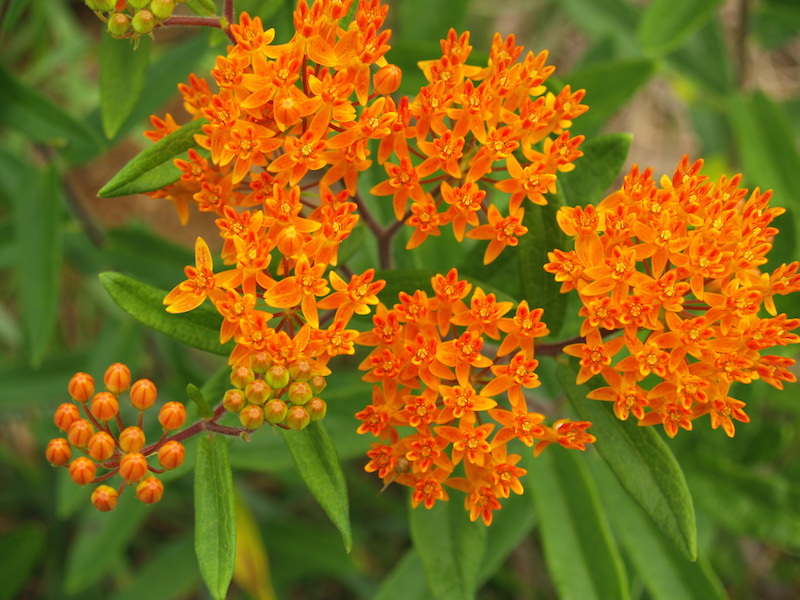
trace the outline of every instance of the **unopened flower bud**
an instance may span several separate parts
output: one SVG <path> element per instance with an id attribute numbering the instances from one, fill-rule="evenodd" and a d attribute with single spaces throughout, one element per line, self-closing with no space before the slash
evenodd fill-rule
<path id="1" fill-rule="evenodd" d="M 321 420 L 326 416 L 327 406 L 325 401 L 317 397 L 313 397 L 305 406 L 309 413 L 311 421 Z"/>
<path id="2" fill-rule="evenodd" d="M 174 0 L 152 0 L 150 6 L 150 10 L 157 21 L 161 21 L 165 20 L 171 16 L 175 6 Z"/>
<path id="3" fill-rule="evenodd" d="M 91 438 L 94 433 L 94 429 L 91 423 L 87 420 L 83 419 L 79 419 L 71 425 L 68 431 L 68 439 L 73 446 L 80 448 L 86 448 Z"/>
<path id="4" fill-rule="evenodd" d="M 64 403 L 59 406 L 54 415 L 54 421 L 56 426 L 63 431 L 67 431 L 74 422 L 80 419 L 80 412 L 75 404 L 69 403 Z"/>
<path id="5" fill-rule="evenodd" d="M 223 398 L 223 405 L 228 412 L 238 413 L 247 403 L 244 393 L 239 389 L 233 389 L 226 391 L 226 392 Z"/>
<path id="6" fill-rule="evenodd" d="M 308 358 L 300 358 L 288 366 L 292 381 L 308 381 L 312 376 L 314 365 Z"/>
<path id="7" fill-rule="evenodd" d="M 122 457 L 119 467 L 119 473 L 121 477 L 129 483 L 132 483 L 141 480 L 146 474 L 148 470 L 148 466 L 146 458 L 140 453 L 130 453 Z"/>
<path id="8" fill-rule="evenodd" d="M 106 485 L 99 485 L 93 492 L 91 496 L 91 500 L 95 508 L 103 512 L 111 511 L 116 507 L 118 500 L 118 491 L 111 487 Z"/>
<path id="9" fill-rule="evenodd" d="M 153 504 L 159 502 L 163 495 L 163 483 L 154 476 L 149 476 L 143 480 L 137 485 L 136 492 L 137 498 L 142 502 L 146 504 Z"/>
<path id="10" fill-rule="evenodd" d="M 86 402 L 95 394 L 95 386 L 93 378 L 89 375 L 82 372 L 77 372 L 71 379 L 68 385 L 68 391 L 72 399 L 77 402 Z"/>
<path id="11" fill-rule="evenodd" d="M 265 418 L 268 423 L 273 424 L 283 423 L 286 417 L 288 411 L 288 407 L 286 403 L 279 399 L 275 399 L 268 402 L 264 407 Z"/>
<path id="12" fill-rule="evenodd" d="M 125 365 L 119 362 L 111 365 L 106 371 L 104 375 L 104 383 L 107 390 L 116 396 L 128 390 L 131 380 L 131 374 L 129 368 Z"/>
<path id="13" fill-rule="evenodd" d="M 98 462 L 103 462 L 109 459 L 113 455 L 115 448 L 114 438 L 108 433 L 104 431 L 98 431 L 89 439 L 88 446 L 88 452 L 93 459 Z"/>
<path id="14" fill-rule="evenodd" d="M 300 430 L 306 427 L 310 421 L 310 416 L 307 410 L 302 406 L 292 406 L 288 411 L 285 423 L 290 428 L 294 430 Z"/>
<path id="15" fill-rule="evenodd" d="M 55 466 L 64 466 L 70 461 L 72 454 L 71 446 L 66 438 L 56 438 L 49 441 L 46 451 L 46 457 L 48 461 Z"/>
<path id="16" fill-rule="evenodd" d="M 127 6 L 134 9 L 134 10 L 138 10 L 144 8 L 148 4 L 150 0 L 126 0 Z"/>
<path id="17" fill-rule="evenodd" d="M 120 433 L 119 440 L 120 448 L 127 453 L 138 453 L 144 446 L 146 441 L 144 433 L 138 426 L 131 426 L 126 428 Z"/>
<path id="18" fill-rule="evenodd" d="M 262 350 L 251 355 L 249 361 L 251 369 L 256 373 L 260 374 L 264 374 L 269 367 L 272 366 L 273 362 L 272 356 L 266 351 Z"/>
<path id="19" fill-rule="evenodd" d="M 402 78 L 402 72 L 400 68 L 395 65 L 387 64 L 376 72 L 373 78 L 373 83 L 374 91 L 381 95 L 388 95 L 394 93 L 400 86 Z"/>
<path id="20" fill-rule="evenodd" d="M 325 388 L 327 384 L 325 377 L 319 374 L 314 374 L 308 381 L 309 384 L 314 394 L 318 394 L 322 392 Z"/>
<path id="21" fill-rule="evenodd" d="M 95 10 L 102 12 L 108 12 L 113 11 L 117 3 L 117 0 L 93 0 L 93 1 L 97 8 Z"/>
<path id="22" fill-rule="evenodd" d="M 81 456 L 72 461 L 69 467 L 70 478 L 78 485 L 85 485 L 94 480 L 96 472 L 96 465 L 91 459 Z"/>
<path id="23" fill-rule="evenodd" d="M 287 368 L 284 366 L 276 364 L 270 367 L 264 375 L 265 380 L 272 389 L 277 391 L 286 387 L 290 381 L 290 374 Z"/>
<path id="24" fill-rule="evenodd" d="M 93 398 L 91 402 L 91 413 L 99 421 L 104 422 L 114 418 L 117 414 L 119 409 L 117 398 L 112 393 L 106 392 L 98 392 Z"/>
<path id="25" fill-rule="evenodd" d="M 129 17 L 125 14 L 117 12 L 109 17 L 107 29 L 112 36 L 119 38 L 127 34 L 130 29 L 130 22 Z"/>
<path id="26" fill-rule="evenodd" d="M 131 405 L 139 411 L 147 410 L 154 405 L 157 395 L 157 390 L 155 384 L 151 381 L 147 379 L 140 379 L 135 382 L 131 388 L 130 395 Z"/>
<path id="27" fill-rule="evenodd" d="M 141 35 L 145 35 L 151 32 L 155 25 L 155 19 L 152 13 L 148 10 L 139 10 L 134 16 L 132 23 L 132 27 L 135 32 Z"/>
<path id="28" fill-rule="evenodd" d="M 245 428 L 250 429 L 256 429 L 262 425 L 264 420 L 264 412 L 260 406 L 254 405 L 251 404 L 241 410 L 239 414 L 240 421 Z"/>
<path id="29" fill-rule="evenodd" d="M 232 370 L 230 378 L 231 383 L 236 387 L 240 389 L 244 389 L 248 383 L 255 378 L 253 371 L 248 366 L 240 365 Z"/>
<path id="30" fill-rule="evenodd" d="M 309 383 L 300 381 L 302 382 L 294 382 L 289 385 L 287 396 L 288 400 L 297 405 L 304 405 L 314 396 Z"/>
<path id="31" fill-rule="evenodd" d="M 263 379 L 255 379 L 246 385 L 245 392 L 245 396 L 250 403 L 259 405 L 263 405 L 272 394 L 272 390 Z"/>
<path id="32" fill-rule="evenodd" d="M 158 419 L 164 429 L 170 431 L 179 429 L 184 423 L 186 419 L 186 413 L 184 405 L 182 403 L 173 401 L 167 403 L 161 408 Z"/>
<path id="33" fill-rule="evenodd" d="M 168 441 L 158 450 L 158 459 L 161 466 L 169 470 L 177 468 L 183 463 L 185 456 L 185 448 L 179 441 Z"/>

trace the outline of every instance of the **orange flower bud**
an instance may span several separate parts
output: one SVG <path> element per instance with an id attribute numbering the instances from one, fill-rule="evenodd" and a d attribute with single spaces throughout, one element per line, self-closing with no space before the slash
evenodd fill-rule
<path id="1" fill-rule="evenodd" d="M 163 483 L 154 476 L 149 476 L 143 480 L 137 485 L 136 492 L 137 498 L 142 502 L 146 504 L 153 504 L 159 502 L 163 495 Z"/>
<path id="2" fill-rule="evenodd" d="M 288 411 L 286 419 L 286 425 L 293 430 L 300 430 L 306 427 L 310 421 L 310 416 L 307 410 L 302 406 L 292 406 Z"/>
<path id="3" fill-rule="evenodd" d="M 130 395 L 131 405 L 139 411 L 147 410 L 154 405 L 157 395 L 157 390 L 153 382 L 147 379 L 140 379 L 135 382 L 131 388 Z"/>
<path id="4" fill-rule="evenodd" d="M 104 422 L 114 418 L 117 414 L 119 409 L 117 398 L 112 393 L 106 392 L 98 392 L 93 398 L 91 402 L 91 412 L 94 417 L 100 421 Z"/>
<path id="5" fill-rule="evenodd" d="M 120 433 L 119 440 L 120 448 L 127 453 L 137 453 L 145 446 L 145 436 L 143 431 L 139 427 L 131 426 L 126 428 Z"/>
<path id="6" fill-rule="evenodd" d="M 124 392 L 130 387 L 131 377 L 130 371 L 126 365 L 118 362 L 111 365 L 106 371 L 104 377 L 105 386 L 107 390 L 116 396 Z"/>
<path id="7" fill-rule="evenodd" d="M 95 384 L 93 378 L 89 375 L 82 372 L 77 372 L 71 379 L 68 385 L 68 391 L 73 400 L 77 402 L 86 402 L 95 394 Z"/>
<path id="8" fill-rule="evenodd" d="M 81 418 L 80 413 L 77 406 L 71 403 L 64 403 L 59 406 L 54 415 L 54 421 L 56 426 L 63 431 L 67 431 L 72 424 Z"/>
<path id="9" fill-rule="evenodd" d="M 265 418 L 268 423 L 273 424 L 283 423 L 286 417 L 288 411 L 288 407 L 286 403 L 279 399 L 274 399 L 266 404 L 264 408 Z"/>
<path id="10" fill-rule="evenodd" d="M 158 459 L 161 466 L 170 470 L 177 468 L 183 463 L 185 455 L 185 448 L 180 442 L 174 441 L 168 441 L 158 450 Z"/>
<path id="11" fill-rule="evenodd" d="M 304 405 L 314 396 L 310 386 L 307 382 L 294 382 L 289 385 L 288 389 L 287 398 L 293 403 L 297 405 Z"/>
<path id="12" fill-rule="evenodd" d="M 69 472 L 72 479 L 77 485 L 85 485 L 95 479 L 96 465 L 91 459 L 81 456 L 72 461 L 69 467 Z"/>
<path id="13" fill-rule="evenodd" d="M 272 394 L 272 390 L 263 379 L 255 379 L 248 383 L 245 389 L 245 394 L 248 401 L 253 404 L 263 405 Z"/>
<path id="14" fill-rule="evenodd" d="M 289 370 L 290 376 L 293 381 L 308 381 L 312 376 L 313 369 L 314 365 L 308 358 L 301 358 L 289 365 Z"/>
<path id="15" fill-rule="evenodd" d="M 87 420 L 83 419 L 79 419 L 72 424 L 68 430 L 68 439 L 73 446 L 80 448 L 85 448 L 88 444 L 90 439 L 94 433 L 94 429 L 91 423 Z"/>
<path id="16" fill-rule="evenodd" d="M 133 30 L 140 35 L 145 35 L 151 32 L 155 25 L 155 19 L 152 13 L 148 10 L 140 10 L 135 15 L 132 21 Z"/>
<path id="17" fill-rule="evenodd" d="M 387 64 L 376 72 L 373 78 L 373 86 L 376 93 L 383 95 L 388 95 L 394 93 L 400 86 L 402 78 L 402 72 L 400 68 L 395 65 Z"/>
<path id="18" fill-rule="evenodd" d="M 327 382 L 324 376 L 317 374 L 311 377 L 308 382 L 314 394 L 319 394 L 326 388 Z"/>
<path id="19" fill-rule="evenodd" d="M 108 22 L 108 32 L 113 36 L 118 38 L 123 36 L 129 31 L 130 27 L 129 17 L 125 14 L 117 12 L 110 16 Z"/>
<path id="20" fill-rule="evenodd" d="M 256 373 L 260 374 L 264 374 L 269 367 L 272 366 L 273 362 L 272 356 L 266 351 L 262 350 L 251 355 L 249 361 L 251 369 Z"/>
<path id="21" fill-rule="evenodd" d="M 230 378 L 231 383 L 236 387 L 240 389 L 244 389 L 248 383 L 255 378 L 253 371 L 249 367 L 242 365 L 233 369 Z"/>
<path id="22" fill-rule="evenodd" d="M 118 491 L 111 487 L 106 485 L 101 485 L 94 490 L 91 497 L 92 504 L 99 510 L 103 512 L 111 511 L 116 507 L 118 500 Z"/>
<path id="23" fill-rule="evenodd" d="M 49 441 L 46 451 L 46 457 L 48 461 L 55 466 L 64 466 L 70 461 L 72 454 L 71 447 L 67 439 L 61 438 L 56 438 Z"/>
<path id="24" fill-rule="evenodd" d="M 238 389 L 231 389 L 226 392 L 223 398 L 223 405 L 228 412 L 237 413 L 246 405 L 247 401 L 243 392 Z"/>
<path id="25" fill-rule="evenodd" d="M 98 462 L 102 462 L 108 460 L 113 455 L 115 448 L 114 438 L 108 433 L 104 431 L 98 431 L 88 440 L 88 450 L 91 457 Z"/>
<path id="26" fill-rule="evenodd" d="M 164 429 L 170 431 L 178 429 L 183 425 L 186 419 L 186 413 L 184 405 L 182 403 L 173 401 L 167 403 L 161 408 L 158 419 Z"/>
<path id="27" fill-rule="evenodd" d="M 287 368 L 281 365 L 274 365 L 268 369 L 264 377 L 268 385 L 274 390 L 279 390 L 284 388 L 290 383 L 290 374 Z"/>
<path id="28" fill-rule="evenodd" d="M 157 21 L 162 21 L 170 17 L 175 7 L 175 4 L 174 0 L 152 0 L 150 6 L 150 10 Z"/>
<path id="29" fill-rule="evenodd" d="M 124 455 L 120 462 L 119 469 L 120 476 L 129 483 L 132 483 L 141 480 L 146 474 L 148 470 L 148 464 L 146 458 L 140 453 L 131 453 Z"/>
<path id="30" fill-rule="evenodd" d="M 327 408 L 325 401 L 317 397 L 313 397 L 305 406 L 309 413 L 311 421 L 315 421 L 323 419 L 325 417 Z"/>
<path id="31" fill-rule="evenodd" d="M 261 426 L 264 420 L 264 412 L 260 406 L 254 405 L 247 405 L 239 414 L 240 421 L 244 427 L 251 429 L 255 429 Z"/>

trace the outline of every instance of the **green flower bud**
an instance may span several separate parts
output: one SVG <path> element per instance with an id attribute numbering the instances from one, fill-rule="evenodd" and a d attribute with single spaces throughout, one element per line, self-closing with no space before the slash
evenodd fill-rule
<path id="1" fill-rule="evenodd" d="M 150 6 L 150 10 L 157 21 L 162 21 L 167 19 L 171 16 L 175 6 L 174 0 L 152 0 Z"/>
<path id="2" fill-rule="evenodd" d="M 109 18 L 108 25 L 108 32 L 113 36 L 118 38 L 123 36 L 129 32 L 130 28 L 130 22 L 127 15 L 120 13 L 115 13 Z"/>
<path id="3" fill-rule="evenodd" d="M 292 381 L 307 381 L 312 375 L 314 365 L 308 358 L 300 358 L 290 365 L 289 366 L 289 370 Z"/>
<path id="4" fill-rule="evenodd" d="M 310 423 L 310 416 L 307 410 L 301 406 L 293 406 L 288 411 L 286 419 L 286 424 L 290 429 L 297 430 L 303 429 Z"/>
<path id="5" fill-rule="evenodd" d="M 146 7 L 150 0 L 126 0 L 127 6 L 137 11 Z"/>
<path id="6" fill-rule="evenodd" d="M 286 403 L 279 399 L 275 399 L 268 402 L 267 403 L 264 408 L 266 422 L 273 424 L 283 423 L 286 418 L 288 410 Z"/>
<path id="7" fill-rule="evenodd" d="M 323 419 L 325 417 L 327 408 L 325 401 L 318 397 L 314 397 L 305 406 L 309 413 L 311 421 L 315 421 Z"/>
<path id="8" fill-rule="evenodd" d="M 274 365 L 268 369 L 264 377 L 268 385 L 274 390 L 279 390 L 285 388 L 290 382 L 290 374 L 288 369 L 281 365 Z"/>
<path id="9" fill-rule="evenodd" d="M 240 421 L 244 427 L 251 429 L 255 429 L 259 427 L 263 424 L 264 416 L 264 412 L 260 406 L 252 405 L 247 405 L 239 414 Z"/>
<path id="10" fill-rule="evenodd" d="M 255 373 L 264 374 L 271 365 L 272 367 L 273 361 L 272 356 L 267 352 L 262 350 L 251 355 L 249 360 L 251 368 Z"/>
<path id="11" fill-rule="evenodd" d="M 230 378 L 231 383 L 236 387 L 240 389 L 244 389 L 248 383 L 252 381 L 255 377 L 254 372 L 248 367 L 243 365 L 233 368 Z"/>
<path id="12" fill-rule="evenodd" d="M 133 30 L 140 35 L 145 35 L 151 32 L 155 25 L 155 20 L 151 12 L 147 10 L 141 10 L 136 13 L 132 21 Z"/>
<path id="13" fill-rule="evenodd" d="M 319 394 L 326 388 L 327 382 L 324 376 L 317 374 L 311 377 L 308 382 L 314 394 Z"/>
<path id="14" fill-rule="evenodd" d="M 238 389 L 233 389 L 226 391 L 226 392 L 223 398 L 223 405 L 228 412 L 238 413 L 247 403 L 244 393 Z"/>
<path id="15" fill-rule="evenodd" d="M 101 12 L 110 12 L 114 10 L 116 6 L 116 0 L 91 0 L 93 4 L 98 8 L 94 9 Z"/>
<path id="16" fill-rule="evenodd" d="M 296 405 L 304 405 L 314 396 L 309 383 L 300 381 L 302 382 L 294 382 L 289 385 L 288 389 L 287 398 Z"/>
<path id="17" fill-rule="evenodd" d="M 245 391 L 245 395 L 250 403 L 258 405 L 263 405 L 270 397 L 272 393 L 272 390 L 263 379 L 255 379 L 246 385 Z"/>

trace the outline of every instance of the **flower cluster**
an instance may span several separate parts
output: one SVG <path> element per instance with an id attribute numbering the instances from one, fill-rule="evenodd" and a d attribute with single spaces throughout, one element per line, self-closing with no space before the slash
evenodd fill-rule
<path id="1" fill-rule="evenodd" d="M 177 4 L 181 4 L 187 0 L 85 0 L 86 5 L 97 14 L 99 18 L 108 24 L 108 32 L 115 38 L 135 39 L 137 44 L 140 36 L 150 34 L 156 26 L 170 18 Z"/>
<path id="2" fill-rule="evenodd" d="M 691 430 L 693 420 L 708 413 L 712 426 L 734 436 L 734 421 L 748 422 L 743 402 L 728 395 L 732 382 L 748 383 L 759 378 L 781 390 L 785 381 L 795 381 L 795 376 L 786 369 L 795 362 L 788 358 L 761 353 L 768 348 L 800 342 L 800 338 L 792 332 L 800 322 L 777 313 L 774 296 L 800 291 L 798 262 L 781 265 L 770 274 L 760 272 L 777 230 L 769 224 L 785 210 L 769 206 L 771 192 L 761 193 L 757 188 L 747 197 L 748 190 L 739 187 L 741 175 L 712 182 L 700 173 L 702 160 L 691 164 L 685 156 L 671 179 L 664 175 L 658 187 L 649 168 L 641 173 L 635 165 L 621 187 L 595 207 L 562 208 L 558 214 L 558 225 L 576 241 L 574 251 L 554 250 L 545 269 L 562 282 L 561 292 L 578 291 L 582 304 L 584 342 L 565 347 L 565 353 L 580 358 L 579 384 L 600 374 L 608 385 L 591 392 L 589 397 L 613 402 L 616 415 L 623 420 L 633 413 L 641 425 L 663 424 L 668 436 L 675 436 L 679 428 Z M 759 317 L 762 306 L 770 316 Z"/>
<path id="3" fill-rule="evenodd" d="M 158 419 L 164 433 L 157 442 L 147 445 L 143 429 L 143 413 L 154 405 L 157 394 L 156 386 L 148 379 L 139 379 L 131 385 L 131 371 L 122 363 L 115 363 L 108 368 L 104 376 L 105 391 L 95 393 L 94 379 L 86 373 L 76 373 L 69 383 L 68 390 L 73 402 L 61 404 L 55 412 L 54 419 L 56 426 L 67 434 L 66 438 L 55 438 L 49 442 L 46 452 L 47 460 L 55 466 L 68 466 L 72 481 L 79 485 L 101 482 L 119 474 L 123 481 L 118 489 L 104 484 L 94 490 L 91 497 L 93 505 L 100 511 L 113 511 L 125 486 L 136 484 L 136 494 L 139 500 L 147 504 L 157 503 L 163 495 L 163 483 L 151 473 L 159 473 L 176 468 L 183 463 L 185 452 L 183 445 L 169 433 L 182 428 L 186 417 L 185 407 L 179 402 L 166 402 L 159 411 Z M 119 410 L 119 396 L 129 390 L 130 404 L 138 411 L 138 425 L 124 426 Z M 147 460 L 155 454 L 161 469 L 150 465 Z M 72 460 L 73 448 L 78 450 L 83 454 Z M 98 467 L 107 471 L 97 476 Z M 116 426 L 116 431 L 111 425 L 112 421 Z"/>
<path id="4" fill-rule="evenodd" d="M 534 357 L 534 339 L 550 333 L 541 320 L 543 309 L 530 310 L 526 301 L 520 303 L 513 317 L 504 316 L 514 307 L 477 287 L 466 304 L 472 285 L 459 279 L 454 268 L 446 276 L 438 275 L 432 279 L 434 298 L 419 290 L 412 295 L 400 292 L 399 303 L 389 309 L 380 303 L 373 318 L 373 329 L 360 335 L 356 342 L 374 348 L 359 367 L 367 372 L 362 379 L 374 383 L 372 403 L 355 416 L 362 422 L 357 431 L 381 438 L 368 453 L 367 472 L 377 472 L 386 484 L 393 481 L 413 488 L 411 503 L 431 508 L 437 500 L 448 500 L 443 484 L 467 493 L 465 505 L 473 522 L 480 516 L 487 525 L 492 522 L 492 511 L 500 508 L 499 498 L 509 498 L 510 492 L 523 493 L 520 477 L 527 471 L 516 466 L 521 456 L 507 453 L 507 443 L 517 437 L 537 455 L 551 443 L 582 450 L 596 439 L 585 431 L 590 423 L 561 419 L 550 426 L 544 425 L 545 415 L 530 411 L 523 390 L 536 388 L 541 384 L 535 371 L 539 363 Z M 502 407 L 495 398 L 505 394 L 510 408 Z M 454 471 L 463 462 L 463 478 Z"/>

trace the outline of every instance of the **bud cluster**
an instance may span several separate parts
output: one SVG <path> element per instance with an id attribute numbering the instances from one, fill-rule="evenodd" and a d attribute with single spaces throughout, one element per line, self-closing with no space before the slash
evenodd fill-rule
<path id="1" fill-rule="evenodd" d="M 155 26 L 169 18 L 172 14 L 176 5 L 187 0 L 85 0 L 86 5 L 108 24 L 108 31 L 114 38 L 130 38 L 137 39 L 141 36 L 151 33 Z"/>
<path id="2" fill-rule="evenodd" d="M 167 402 L 160 410 L 158 419 L 164 431 L 160 440 L 147 446 L 142 428 L 144 412 L 154 406 L 157 395 L 157 388 L 150 380 L 140 379 L 131 384 L 130 370 L 123 363 L 114 363 L 106 371 L 104 377 L 105 391 L 96 392 L 94 379 L 86 373 L 76 373 L 69 382 L 68 391 L 73 402 L 61 403 L 54 415 L 54 423 L 67 436 L 51 439 L 46 450 L 47 460 L 55 466 L 68 466 L 71 479 L 80 486 L 99 483 L 119 474 L 123 481 L 117 489 L 107 485 L 99 485 L 92 494 L 92 503 L 100 511 L 110 511 L 116 506 L 119 496 L 127 485 L 136 484 L 136 494 L 140 501 L 149 504 L 157 503 L 163 495 L 163 484 L 153 473 L 161 473 L 181 466 L 186 452 L 181 442 L 169 438 L 169 433 L 182 427 L 186 418 L 185 408 L 180 402 Z M 137 425 L 124 426 L 119 409 L 119 397 L 129 391 L 130 404 L 139 412 Z M 155 454 L 161 468 L 150 466 L 147 458 Z M 73 459 L 74 450 L 83 454 Z M 104 469 L 105 473 L 98 475 L 98 469 Z"/>

